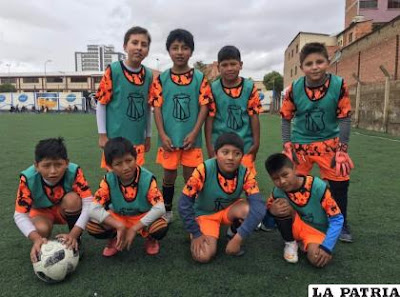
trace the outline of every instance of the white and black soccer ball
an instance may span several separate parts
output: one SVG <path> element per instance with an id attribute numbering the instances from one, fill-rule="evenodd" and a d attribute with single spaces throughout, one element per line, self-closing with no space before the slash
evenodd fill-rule
<path id="1" fill-rule="evenodd" d="M 39 261 L 33 264 L 34 271 L 38 278 L 45 282 L 51 283 L 58 282 L 62 281 L 67 275 L 73 272 L 76 268 L 78 264 L 79 260 L 79 252 L 75 251 L 72 249 L 67 249 L 65 245 L 61 242 L 56 240 L 50 240 L 41 246 L 41 250 L 38 259 Z"/>

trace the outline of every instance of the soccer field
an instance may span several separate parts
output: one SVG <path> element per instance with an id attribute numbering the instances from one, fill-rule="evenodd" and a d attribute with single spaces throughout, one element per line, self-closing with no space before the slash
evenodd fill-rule
<path id="1" fill-rule="evenodd" d="M 0 189 L 1 202 L 0 217 L 0 262 L 0 296 L 154 296 L 307 296 L 307 284 L 326 284 L 399 283 L 400 277 L 399 235 L 400 219 L 399 213 L 400 173 L 400 139 L 382 134 L 353 129 L 350 144 L 350 154 L 356 166 L 352 174 L 349 198 L 349 220 L 355 240 L 352 244 L 337 243 L 332 263 L 323 269 L 317 269 L 308 264 L 305 255 L 301 255 L 298 265 L 288 264 L 282 259 L 283 243 L 278 232 L 254 232 L 245 243 L 246 255 L 237 258 L 224 255 L 226 239 L 221 235 L 217 257 L 210 264 L 197 264 L 191 260 L 188 237 L 176 212 L 167 237 L 161 241 L 161 253 L 156 256 L 146 256 L 143 247 L 143 240 L 137 236 L 131 252 L 123 252 L 110 259 L 102 258 L 101 253 L 106 241 L 97 240 L 85 234 L 83 239 L 85 254 L 75 273 L 62 283 L 51 285 L 44 284 L 34 275 L 29 256 L 31 242 L 20 233 L 13 221 L 14 206 L 19 172 L 32 164 L 34 147 L 39 139 L 61 136 L 65 138 L 70 160 L 81 165 L 94 193 L 103 173 L 99 168 L 100 152 L 97 143 L 97 131 L 94 114 L 0 114 L 0 141 L 1 145 L 0 170 L 2 177 Z M 257 158 L 258 180 L 263 196 L 267 196 L 272 188 L 262 164 L 269 154 L 281 150 L 279 117 L 263 114 L 261 118 L 261 146 Z M 146 157 L 146 167 L 155 174 L 160 186 L 162 179 L 162 169 L 154 162 L 157 134 L 153 129 L 152 150 Z M 177 199 L 183 186 L 183 181 L 180 175 L 177 181 L 174 203 L 176 211 Z"/>

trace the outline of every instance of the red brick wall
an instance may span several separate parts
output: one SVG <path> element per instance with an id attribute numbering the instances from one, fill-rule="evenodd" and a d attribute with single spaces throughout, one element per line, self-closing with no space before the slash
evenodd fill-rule
<path id="1" fill-rule="evenodd" d="M 345 17 L 345 24 L 344 28 L 347 28 L 351 23 L 351 22 L 353 19 L 357 14 L 358 9 L 358 5 L 356 0 L 346 0 Z"/>
<path id="2" fill-rule="evenodd" d="M 356 81 L 351 74 L 358 74 L 362 82 L 377 82 L 385 80 L 385 76 L 379 68 L 380 64 L 384 66 L 392 77 L 396 79 L 400 79 L 399 74 L 400 68 L 399 49 L 396 44 L 400 33 L 400 17 L 393 22 L 365 37 L 357 41 L 342 49 L 341 56 L 339 60 L 330 66 L 330 72 L 335 73 L 343 77 L 350 86 L 356 83 Z M 397 77 L 395 77 L 396 73 L 396 63 L 397 65 Z M 396 58 L 396 51 L 397 53 L 397 61 Z"/>

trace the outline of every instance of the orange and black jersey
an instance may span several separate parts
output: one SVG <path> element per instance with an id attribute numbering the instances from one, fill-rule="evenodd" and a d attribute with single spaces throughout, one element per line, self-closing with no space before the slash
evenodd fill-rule
<path id="1" fill-rule="evenodd" d="M 128 185 L 124 185 L 119 181 L 119 187 L 122 194 L 124 198 L 128 203 L 136 199 L 137 194 L 138 190 L 138 184 L 140 176 L 140 167 L 137 166 L 136 171 L 136 175 L 133 181 Z M 99 188 L 96 192 L 94 196 L 94 202 L 100 204 L 104 207 L 107 207 L 111 202 L 110 189 L 105 177 L 101 180 Z M 163 198 L 161 193 L 158 188 L 155 178 L 153 177 L 149 188 L 146 196 L 148 201 L 152 206 L 160 202 L 163 202 Z"/>
<path id="2" fill-rule="evenodd" d="M 249 116 L 252 116 L 261 112 L 262 108 L 261 102 L 260 100 L 258 91 L 255 85 L 254 84 L 247 106 L 247 112 Z M 223 89 L 225 93 L 229 96 L 234 99 L 240 97 L 242 92 L 244 79 L 242 78 L 241 77 L 241 82 L 238 86 L 229 88 L 224 86 Z M 211 117 L 215 117 L 217 111 L 216 108 L 215 100 L 219 100 L 215 98 L 214 101 L 209 104 L 209 116 Z"/>
<path id="3" fill-rule="evenodd" d="M 340 95 L 336 112 L 337 118 L 345 118 L 351 116 L 351 103 L 347 85 L 344 81 L 341 88 Z M 290 85 L 287 90 L 285 94 L 280 112 L 282 117 L 287 120 L 291 120 L 295 115 L 296 107 L 293 100 L 293 85 Z M 309 99 L 313 101 L 317 101 L 323 99 L 327 92 L 329 88 L 330 82 L 330 76 L 324 84 L 318 87 L 313 88 L 305 86 L 305 91 Z"/>
<path id="4" fill-rule="evenodd" d="M 96 98 L 101 104 L 106 105 L 111 102 L 113 93 L 112 92 L 113 88 L 112 75 L 111 67 L 109 65 L 106 69 L 104 74 L 100 82 L 99 87 L 96 93 Z M 138 72 L 133 72 L 126 68 L 122 61 L 120 61 L 123 72 L 126 79 L 130 82 L 135 85 L 143 85 L 145 81 L 146 70 L 142 65 Z"/>
<path id="5" fill-rule="evenodd" d="M 183 190 L 183 194 L 189 197 L 197 197 L 198 193 L 202 190 L 205 183 L 206 173 L 204 163 L 202 163 L 193 171 L 192 175 L 187 182 Z M 249 170 L 247 170 L 244 179 L 243 185 L 243 189 L 247 196 L 254 194 L 259 193 L 259 190 L 257 182 L 255 179 L 255 175 Z M 218 173 L 218 182 L 220 186 L 227 194 L 231 194 L 235 192 L 238 182 L 238 178 L 237 174 L 232 178 L 228 178 L 224 177 L 221 173 Z"/>
<path id="6" fill-rule="evenodd" d="M 312 187 L 314 179 L 314 176 L 305 176 L 304 179 L 303 184 L 300 189 L 290 192 L 286 192 L 286 194 L 291 201 L 297 205 L 301 207 L 307 204 L 311 196 Z M 321 206 L 325 211 L 328 217 L 332 217 L 341 213 L 341 212 L 336 202 L 333 198 L 328 187 L 324 193 L 324 197 L 321 200 Z M 271 195 L 267 200 L 267 208 L 270 208 L 275 198 Z"/>
<path id="7" fill-rule="evenodd" d="M 152 85 L 150 89 L 149 101 L 149 105 L 155 107 L 162 107 L 164 100 L 162 92 L 163 89 L 159 75 L 155 80 L 154 78 Z M 205 76 L 201 84 L 199 98 L 198 96 L 199 106 L 207 105 L 213 102 L 213 98 L 210 86 Z M 171 70 L 171 80 L 175 83 L 182 86 L 190 84 L 193 78 L 194 73 L 194 69 L 192 69 L 186 73 L 180 74 L 174 74 Z"/>
<path id="8" fill-rule="evenodd" d="M 16 198 L 15 211 L 21 213 L 28 213 L 32 207 L 33 203 L 33 199 L 32 194 L 27 184 L 25 176 L 21 176 Z M 79 195 L 82 199 L 91 197 L 92 194 L 87 181 L 84 176 L 81 168 L 77 168 L 77 172 L 72 188 L 73 191 Z M 50 201 L 55 205 L 59 204 L 66 193 L 62 185 L 63 179 L 57 184 L 53 186 L 48 185 L 42 180 L 42 185 L 45 192 Z"/>

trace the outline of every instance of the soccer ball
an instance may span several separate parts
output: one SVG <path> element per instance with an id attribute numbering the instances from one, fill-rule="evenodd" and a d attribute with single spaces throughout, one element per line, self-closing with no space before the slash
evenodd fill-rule
<path id="1" fill-rule="evenodd" d="M 42 244 L 40 253 L 38 257 L 39 261 L 33 264 L 34 271 L 38 278 L 45 282 L 50 283 L 59 282 L 63 280 L 67 275 L 73 272 L 76 268 L 78 264 L 79 260 L 79 253 L 71 249 L 67 249 L 65 245 L 61 242 L 56 240 L 50 240 L 46 243 Z"/>

